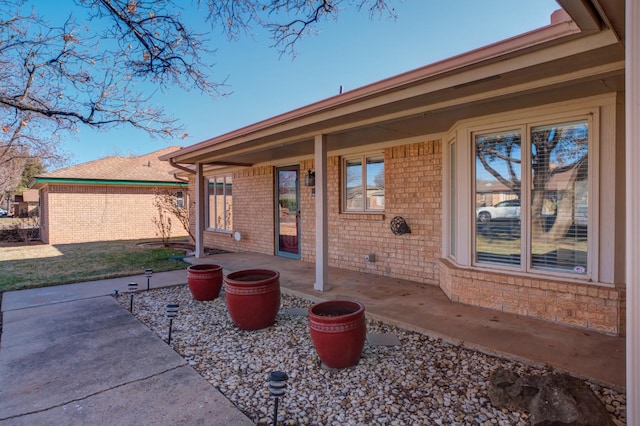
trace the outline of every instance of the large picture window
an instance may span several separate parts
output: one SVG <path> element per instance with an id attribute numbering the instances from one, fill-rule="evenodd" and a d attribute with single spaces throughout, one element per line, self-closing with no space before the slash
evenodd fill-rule
<path id="1" fill-rule="evenodd" d="M 385 199 L 384 166 L 384 157 L 381 155 L 369 156 L 362 156 L 347 158 L 343 159 L 343 210 L 347 212 L 379 212 L 384 211 Z"/>
<path id="2" fill-rule="evenodd" d="M 218 176 L 207 179 L 208 196 L 207 197 L 207 228 L 220 231 L 231 231 L 233 228 L 233 216 L 232 176 Z"/>
<path id="3" fill-rule="evenodd" d="M 588 230 L 589 174 L 588 163 L 589 141 L 588 121 L 584 120 L 539 126 L 524 126 L 500 132 L 475 134 L 475 264 L 495 264 L 527 270 L 551 270 L 583 275 L 588 271 Z"/>

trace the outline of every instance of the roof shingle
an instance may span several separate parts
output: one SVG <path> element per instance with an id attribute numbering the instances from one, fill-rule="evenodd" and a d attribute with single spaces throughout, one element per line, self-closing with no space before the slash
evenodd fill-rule
<path id="1" fill-rule="evenodd" d="M 163 155 L 175 151 L 181 147 L 176 146 L 172 146 L 166 148 L 136 157 L 111 156 L 61 169 L 37 176 L 43 178 L 93 179 L 100 180 L 127 180 L 177 182 L 171 172 L 175 169 L 166 161 L 161 161 L 157 158 Z"/>

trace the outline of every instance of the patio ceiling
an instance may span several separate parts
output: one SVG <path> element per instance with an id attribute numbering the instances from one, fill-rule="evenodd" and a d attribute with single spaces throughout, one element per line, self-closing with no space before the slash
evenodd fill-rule
<path id="1" fill-rule="evenodd" d="M 624 49 L 613 31 L 582 31 L 572 22 L 563 22 L 481 49 L 340 95 L 203 142 L 165 156 L 180 164 L 203 164 L 224 166 L 232 164 L 253 165 L 288 158 L 314 155 L 314 135 L 326 134 L 329 152 L 402 139 L 445 132 L 462 119 L 583 97 L 624 90 Z"/>

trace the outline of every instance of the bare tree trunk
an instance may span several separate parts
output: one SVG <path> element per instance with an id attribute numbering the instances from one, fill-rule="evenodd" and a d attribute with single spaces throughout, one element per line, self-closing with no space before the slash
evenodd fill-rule
<path id="1" fill-rule="evenodd" d="M 531 212 L 532 216 L 531 221 L 532 225 L 531 233 L 533 241 L 538 241 L 542 240 L 546 238 L 545 231 L 545 220 L 542 215 L 542 213 L 544 202 L 544 198 L 545 193 L 544 189 L 533 190 L 533 194 L 531 206 L 532 210 Z"/>
<path id="2" fill-rule="evenodd" d="M 544 191 L 535 192 L 532 201 L 532 238 L 534 242 L 543 243 L 550 243 L 563 239 L 574 222 L 575 196 L 574 191 L 570 189 L 560 192 L 558 196 L 555 220 L 552 226 L 549 230 L 545 230 L 546 220 L 542 213 L 543 209 L 544 195 Z"/>
<path id="3" fill-rule="evenodd" d="M 572 189 L 560 192 L 562 193 L 558 201 L 555 222 L 551 229 L 547 233 L 549 241 L 556 241 L 564 238 L 574 221 L 575 199 L 575 191 Z"/>

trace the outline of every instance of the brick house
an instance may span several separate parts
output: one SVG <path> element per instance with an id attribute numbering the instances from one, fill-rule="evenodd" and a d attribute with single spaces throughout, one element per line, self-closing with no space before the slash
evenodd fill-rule
<path id="1" fill-rule="evenodd" d="M 38 216 L 39 196 L 38 190 L 28 189 L 21 192 L 23 193 L 14 195 L 10 211 L 10 214 L 16 217 L 27 217 L 35 215 Z"/>
<path id="2" fill-rule="evenodd" d="M 154 204 L 154 194 L 160 190 L 174 191 L 184 206 L 187 193 L 187 183 L 176 179 L 172 172 L 174 168 L 164 161 L 160 161 L 157 157 L 176 150 L 175 146 L 136 157 L 113 156 L 73 166 L 37 176 L 31 184 L 32 188 L 40 191 L 40 233 L 42 241 L 49 244 L 79 243 L 83 242 L 156 238 L 157 234 L 153 219 L 159 216 Z M 171 236 L 186 236 L 187 234 L 177 220 L 172 220 Z"/>
<path id="3" fill-rule="evenodd" d="M 204 245 L 290 257 L 316 263 L 316 290 L 329 289 L 328 266 L 382 275 L 439 286 L 450 300 L 616 335 L 625 335 L 625 49 L 619 38 L 625 32 L 615 2 L 585 12 L 586 2 L 559 1 L 568 9 L 555 12 L 546 27 L 339 95 L 161 156 L 189 176 L 196 207 L 193 225 L 200 253 Z M 492 206 L 499 200 L 520 199 L 516 220 L 492 219 L 489 224 L 478 221 L 476 214 L 480 199 Z M 398 216 L 407 223 L 411 233 L 392 232 L 392 222 Z M 499 189 L 486 196 L 488 184 Z"/>
<path id="4" fill-rule="evenodd" d="M 557 0 L 564 9 L 553 14 L 549 26 L 356 89 L 213 138 L 161 157 L 190 177 L 197 256 L 208 246 L 283 256 L 315 263 L 315 283 L 308 284 L 318 291 L 330 291 L 329 266 L 437 285 L 451 300 L 607 334 L 627 336 L 628 421 L 636 425 L 640 401 L 640 253 L 640 167 L 640 26 L 639 0 Z M 498 209 L 496 201 L 518 199 L 516 218 L 478 221 L 477 210 L 486 206 Z M 402 233 L 402 220 L 411 230 Z"/>

